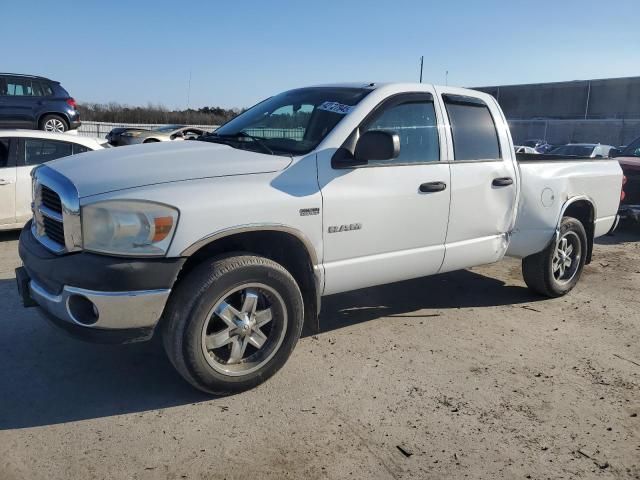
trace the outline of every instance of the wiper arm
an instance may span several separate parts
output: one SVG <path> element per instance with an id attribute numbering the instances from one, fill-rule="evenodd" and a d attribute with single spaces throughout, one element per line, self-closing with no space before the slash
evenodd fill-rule
<path id="1" fill-rule="evenodd" d="M 234 134 L 221 135 L 219 134 L 211 134 L 219 138 L 234 138 L 245 137 L 250 139 L 262 148 L 265 152 L 270 154 L 275 155 L 274 151 L 265 144 L 263 138 L 255 136 L 250 134 L 245 131 L 240 131 Z"/>

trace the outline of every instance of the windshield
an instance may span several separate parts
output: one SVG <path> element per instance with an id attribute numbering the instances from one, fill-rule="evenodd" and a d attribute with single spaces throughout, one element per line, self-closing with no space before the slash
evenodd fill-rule
<path id="1" fill-rule="evenodd" d="M 162 126 L 153 128 L 153 130 L 163 132 L 170 132 L 178 129 L 183 127 L 180 125 L 165 125 L 167 126 Z"/>
<path id="2" fill-rule="evenodd" d="M 287 91 L 263 101 L 222 126 L 213 133 L 199 138 L 199 140 L 226 143 L 235 148 L 241 148 L 259 151 L 263 153 L 282 155 L 299 155 L 308 153 L 316 147 L 345 115 L 372 90 L 361 88 L 313 87 Z"/>
<path id="3" fill-rule="evenodd" d="M 635 140 L 624 149 L 621 154 L 623 156 L 629 156 L 640 157 L 640 138 L 639 138 Z"/>
<path id="4" fill-rule="evenodd" d="M 555 148 L 548 153 L 555 155 L 580 156 L 583 157 L 589 157 L 593 152 L 595 146 L 575 145 L 566 145 Z"/>

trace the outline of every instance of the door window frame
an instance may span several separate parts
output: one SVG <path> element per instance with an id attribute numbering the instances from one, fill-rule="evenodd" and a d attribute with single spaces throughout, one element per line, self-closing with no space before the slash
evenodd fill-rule
<path id="1" fill-rule="evenodd" d="M 500 132 L 498 128 L 498 124 L 491 106 L 482 99 L 477 97 L 449 92 L 444 92 L 439 92 L 440 101 L 442 101 L 443 115 L 446 115 L 446 128 L 450 140 L 451 148 L 451 158 L 445 163 L 456 164 L 475 163 L 504 162 L 510 159 L 504 155 Z M 470 103 L 475 104 L 480 104 L 486 107 L 491 117 L 493 124 L 496 136 L 500 158 L 490 159 L 482 159 L 460 160 L 455 160 L 455 144 L 451 119 L 448 112 L 445 97 L 455 97 L 462 100 L 466 100 Z"/>
<path id="2" fill-rule="evenodd" d="M 364 118 L 354 129 L 332 157 L 331 166 L 332 170 L 371 168 L 377 168 L 400 167 L 424 165 L 436 165 L 445 163 L 447 140 L 442 130 L 443 122 L 443 114 L 437 101 L 435 93 L 428 91 L 416 91 L 412 92 L 404 92 L 391 95 L 380 101 Z M 340 165 L 339 162 L 334 162 L 334 159 L 339 160 L 343 159 L 345 155 L 353 155 L 353 151 L 360 135 L 360 130 L 379 114 L 381 110 L 394 107 L 403 103 L 410 103 L 420 101 L 431 102 L 434 108 L 438 143 L 439 160 L 422 162 L 411 162 L 380 164 L 350 165 Z"/>

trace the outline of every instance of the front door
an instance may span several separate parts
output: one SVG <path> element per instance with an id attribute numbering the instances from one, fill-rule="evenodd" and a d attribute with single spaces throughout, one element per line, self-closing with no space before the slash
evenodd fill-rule
<path id="1" fill-rule="evenodd" d="M 328 294 L 432 274 L 440 269 L 444 256 L 444 246 L 449 210 L 450 195 L 448 186 L 450 182 L 449 165 L 440 161 L 444 147 L 444 140 L 438 128 L 440 113 L 430 93 L 422 92 L 391 97 L 381 104 L 352 134 L 357 136 L 369 130 L 383 130 L 397 133 L 400 138 L 400 155 L 392 160 L 372 161 L 360 167 L 342 169 L 331 167 L 331 153 L 318 153 L 319 180 L 323 201 L 323 226 L 325 285 L 324 293 Z"/>
<path id="2" fill-rule="evenodd" d="M 15 223 L 15 203 L 16 181 L 16 168 L 12 151 L 13 142 L 8 138 L 0 138 L 0 225 L 7 225 Z"/>

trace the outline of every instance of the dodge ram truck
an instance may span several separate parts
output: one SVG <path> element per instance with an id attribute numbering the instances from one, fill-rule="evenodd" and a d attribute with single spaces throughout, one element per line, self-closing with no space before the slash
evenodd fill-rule
<path id="1" fill-rule="evenodd" d="M 623 179 L 617 160 L 516 155 L 506 119 L 494 98 L 478 91 L 421 84 L 332 84 L 296 89 L 268 98 L 197 141 L 161 143 L 87 153 L 47 163 L 33 172 L 33 219 L 21 232 L 18 251 L 24 265 L 15 271 L 24 306 L 36 306 L 55 324 L 77 335 L 97 341 L 129 342 L 149 339 L 157 332 L 173 365 L 194 387 L 215 395 L 237 392 L 257 386 L 279 370 L 290 356 L 305 323 L 317 327 L 322 296 L 497 262 L 506 255 L 522 259 L 523 279 L 532 290 L 548 297 L 563 296 L 576 285 L 585 264 L 591 260 L 594 238 L 609 232 L 615 221 Z"/>

